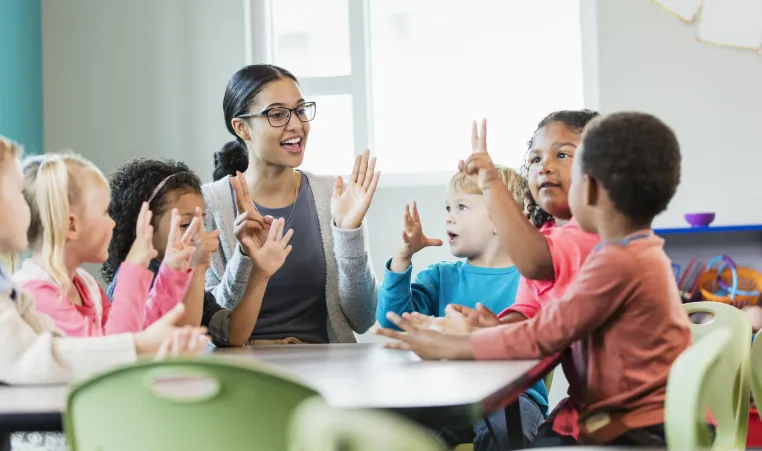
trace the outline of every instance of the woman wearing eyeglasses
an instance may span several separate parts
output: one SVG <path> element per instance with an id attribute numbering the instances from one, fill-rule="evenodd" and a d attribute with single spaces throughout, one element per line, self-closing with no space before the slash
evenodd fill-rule
<path id="1" fill-rule="evenodd" d="M 220 305 L 233 308 L 243 296 L 249 277 L 263 277 L 247 254 L 255 251 L 264 240 L 272 218 L 285 218 L 285 230 L 293 230 L 291 241 L 293 247 L 284 264 L 269 280 L 259 311 L 249 344 L 267 344 L 356 342 L 353 331 L 363 333 L 374 324 L 377 298 L 377 283 L 370 264 L 363 220 L 372 199 L 380 174 L 375 169 L 375 158 L 369 158 L 369 151 L 357 157 L 350 180 L 311 174 L 297 169 L 302 163 L 312 121 L 316 113 L 316 104 L 305 100 L 295 77 L 285 69 L 269 65 L 249 65 L 238 71 L 228 83 L 223 100 L 223 108 L 227 129 L 235 138 L 215 154 L 214 182 L 202 186 L 207 211 L 206 228 L 220 230 L 220 249 L 214 256 L 206 278 L 206 291 L 212 291 Z"/>

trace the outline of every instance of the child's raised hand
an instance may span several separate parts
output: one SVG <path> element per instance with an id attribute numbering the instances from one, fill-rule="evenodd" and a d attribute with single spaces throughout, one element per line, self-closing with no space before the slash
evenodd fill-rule
<path id="1" fill-rule="evenodd" d="M 460 171 L 471 177 L 474 177 L 479 187 L 482 191 L 486 191 L 495 183 L 501 184 L 494 164 L 487 151 L 486 138 L 486 130 L 487 122 L 484 118 L 481 123 L 480 130 L 477 130 L 477 125 L 475 120 L 472 124 L 472 134 L 471 138 L 472 148 L 472 154 L 465 160 L 460 161 L 458 167 Z"/>
<path id="2" fill-rule="evenodd" d="M 218 230 L 207 232 L 200 227 L 195 242 L 196 252 L 191 261 L 191 265 L 200 270 L 204 271 L 211 266 L 211 257 L 219 249 L 219 239 L 220 231 Z M 200 225 L 203 220 L 201 209 L 197 207 L 196 212 L 196 219 L 197 217 Z"/>
<path id="3" fill-rule="evenodd" d="M 269 279 L 277 270 L 281 268 L 292 249 L 292 246 L 288 244 L 293 234 L 293 228 L 284 234 L 285 222 L 283 218 L 281 218 L 272 222 L 266 241 L 260 246 L 252 251 L 249 255 L 253 262 L 253 269 L 258 272 L 261 276 Z"/>
<path id="4" fill-rule="evenodd" d="M 167 246 L 163 260 L 166 265 L 178 271 L 189 271 L 191 264 L 191 259 L 196 251 L 195 243 L 196 237 L 201 226 L 201 221 L 198 216 L 193 219 L 183 235 L 180 230 L 181 218 L 177 209 L 172 209 L 171 216 L 170 229 L 167 241 Z"/>
<path id="5" fill-rule="evenodd" d="M 403 223 L 404 227 L 402 234 L 403 244 L 397 255 L 402 259 L 409 260 L 416 253 L 422 249 L 431 246 L 442 246 L 442 240 L 430 238 L 423 233 L 421 220 L 418 212 L 416 202 L 413 202 L 412 209 L 412 213 L 409 205 L 405 204 L 405 211 Z"/>
<path id="6" fill-rule="evenodd" d="M 136 223 L 136 237 L 125 260 L 142 267 L 147 267 L 150 261 L 158 256 L 158 252 L 153 245 L 153 234 L 154 230 L 151 224 L 152 213 L 147 202 L 143 202 Z"/>
<path id="7" fill-rule="evenodd" d="M 244 175 L 237 171 L 236 177 L 231 177 L 230 182 L 234 190 L 237 209 L 239 215 L 235 223 L 245 220 L 250 223 L 258 223 L 258 226 L 251 224 L 247 227 L 248 232 L 253 232 L 245 236 L 252 236 L 261 244 L 266 241 L 268 234 L 268 230 L 273 219 L 272 217 L 263 217 L 256 209 L 250 194 L 249 188 Z M 245 252 L 247 250 L 239 235 L 239 229 L 236 227 L 236 237 L 242 245 Z M 246 216 L 242 219 L 241 217 L 245 212 Z"/>

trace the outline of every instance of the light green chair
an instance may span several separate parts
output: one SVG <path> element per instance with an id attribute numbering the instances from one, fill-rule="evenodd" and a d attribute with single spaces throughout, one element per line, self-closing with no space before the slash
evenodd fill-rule
<path id="1" fill-rule="evenodd" d="M 368 410 L 345 410 L 332 408 L 319 398 L 312 398 L 298 407 L 290 425 L 290 444 L 289 451 L 397 451 L 445 451 L 444 447 L 428 432 L 407 420 L 392 413 Z"/>
<path id="2" fill-rule="evenodd" d="M 251 366 L 238 365 L 222 359 L 203 358 L 199 359 L 143 363 L 118 369 L 93 378 L 73 389 L 69 395 L 64 420 L 64 428 L 72 451 L 95 451 L 224 450 L 228 451 L 257 449 L 279 451 L 287 449 L 287 430 L 288 422 L 296 407 L 306 399 L 316 396 L 317 392 L 272 370 Z"/>
<path id="3" fill-rule="evenodd" d="M 745 434 L 727 434 L 720 431 L 733 431 L 737 429 L 736 415 L 737 405 L 733 402 L 734 394 L 733 380 L 738 378 L 737 374 L 743 367 L 741 360 L 733 359 L 732 353 L 727 352 L 733 345 L 733 331 L 727 328 L 718 328 L 710 332 L 683 352 L 674 362 L 669 375 L 665 408 L 666 426 L 665 430 L 669 450 L 743 450 L 745 445 Z M 717 437 L 713 442 L 710 430 L 707 426 L 707 409 L 709 407 L 717 423 Z"/>
<path id="4" fill-rule="evenodd" d="M 759 331 L 756 335 L 751 348 L 751 384 L 752 392 L 755 404 L 758 409 L 762 408 L 762 331 Z"/>
<path id="5" fill-rule="evenodd" d="M 692 320 L 693 347 L 708 338 L 715 339 L 714 331 L 727 330 L 731 335 L 730 340 L 723 350 L 720 376 L 711 376 L 700 394 L 705 402 L 704 407 L 708 404 L 718 424 L 714 443 L 708 450 L 744 449 L 748 428 L 751 378 L 750 371 L 750 362 L 752 335 L 752 328 L 744 312 L 730 305 L 714 302 L 696 302 L 683 305 Z M 678 434 L 671 423 L 680 421 L 677 416 L 677 408 L 673 407 L 672 416 L 667 415 L 667 433 L 676 438 Z M 690 412 L 690 418 L 696 421 L 695 415 L 702 415 L 703 424 L 695 427 L 702 427 L 706 422 L 705 412 L 697 412 L 686 408 L 683 413 Z M 674 391 L 680 389 L 681 382 L 675 381 L 678 387 L 668 385 L 668 404 L 670 400 L 670 389 L 673 396 L 678 396 Z"/>

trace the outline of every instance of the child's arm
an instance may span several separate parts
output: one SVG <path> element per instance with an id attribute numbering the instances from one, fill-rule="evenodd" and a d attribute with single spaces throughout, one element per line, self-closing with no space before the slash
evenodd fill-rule
<path id="1" fill-rule="evenodd" d="M 411 350 L 424 359 L 487 360 L 535 359 L 555 354 L 603 325 L 621 307 L 627 296 L 637 288 L 639 273 L 635 262 L 627 257 L 608 259 L 601 250 L 588 260 L 575 285 L 569 289 L 561 300 L 555 301 L 542 308 L 534 318 L 525 321 L 477 330 L 471 333 L 463 332 L 441 332 L 417 325 L 414 318 L 406 318 L 391 314 L 391 320 L 405 332 L 389 329 L 379 329 L 377 333 L 399 341 L 385 344 L 387 348 Z M 463 325 L 467 321 L 461 314 L 460 321 Z"/>
<path id="2" fill-rule="evenodd" d="M 153 273 L 145 267 L 132 262 L 129 258 L 119 266 L 112 302 L 109 311 L 103 310 L 104 331 L 106 335 L 116 334 L 126 332 L 137 332 L 143 329 L 145 320 L 144 312 L 146 307 L 147 298 L 153 278 Z M 108 300 L 107 295 L 100 289 L 104 307 Z"/>
<path id="3" fill-rule="evenodd" d="M 62 296 L 60 288 L 56 285 L 49 282 L 36 280 L 23 283 L 23 288 L 31 293 L 34 297 L 38 311 L 47 315 L 55 322 L 57 328 L 68 336 L 77 337 L 84 337 L 97 336 L 103 334 L 99 330 L 101 326 L 92 319 L 80 313 L 68 298 Z"/>
<path id="4" fill-rule="evenodd" d="M 419 312 L 426 315 L 439 316 L 439 269 L 436 264 L 421 273 L 416 277 L 416 282 L 411 285 L 412 268 L 411 263 L 413 255 L 424 248 L 431 246 L 442 246 L 442 240 L 429 238 L 423 233 L 421 220 L 417 208 L 417 204 L 413 202 L 412 209 L 406 204 L 403 219 L 402 245 L 386 266 L 384 279 L 378 291 L 378 302 L 376 316 L 382 327 L 396 327 L 386 317 L 386 313 L 390 311 L 400 315 L 407 312 Z"/>
<path id="5" fill-rule="evenodd" d="M 501 244 L 511 258 L 521 274 L 530 280 L 555 280 L 552 257 L 546 239 L 526 218 L 506 186 L 498 179 L 496 169 L 487 151 L 486 144 L 486 120 L 482 120 L 481 133 L 477 132 L 476 122 L 473 123 L 472 134 L 472 144 L 473 152 L 465 162 L 461 161 L 460 170 L 471 176 L 475 176 L 479 186 L 483 191 L 491 219 L 497 231 Z"/>
<path id="6" fill-rule="evenodd" d="M 150 325 L 181 302 L 187 293 L 192 277 L 191 265 L 190 261 L 196 250 L 193 244 L 199 229 L 203 224 L 199 210 L 184 234 L 180 229 L 181 218 L 177 209 L 173 209 L 171 213 L 170 229 L 163 261 L 160 267 L 153 287 L 149 293 L 145 309 L 145 327 Z M 201 301 L 191 306 L 200 317 Z"/>
<path id="7" fill-rule="evenodd" d="M 390 270 L 391 262 L 387 264 L 383 281 L 379 289 L 378 296 L 377 320 L 382 327 L 391 328 L 397 328 L 385 315 L 389 312 L 393 312 L 399 315 L 406 313 L 418 312 L 430 316 L 439 316 L 439 303 L 440 269 L 439 264 L 434 264 L 417 275 L 415 283 L 411 283 L 412 266 L 408 266 L 403 272 L 397 273 Z"/>
<path id="8" fill-rule="evenodd" d="M 422 224 L 417 208 L 416 202 L 413 202 L 412 209 L 412 213 L 408 204 L 405 205 L 405 212 L 403 218 L 404 229 L 402 233 L 402 244 L 400 248 L 391 260 L 388 266 L 389 270 L 394 273 L 404 273 L 411 265 L 412 258 L 414 254 L 427 247 L 432 247 L 442 246 L 442 240 L 429 238 L 423 233 Z"/>
<path id="9" fill-rule="evenodd" d="M 206 272 L 210 268 L 212 255 L 216 253 L 219 248 L 219 230 L 208 232 L 204 231 L 202 226 L 203 222 L 203 216 L 200 209 L 196 209 L 196 217 L 198 218 L 200 230 L 196 240 L 197 242 L 195 258 L 195 264 L 190 284 L 183 300 L 186 307 L 186 312 L 180 324 L 185 325 L 197 326 L 202 323 L 206 309 L 207 297 L 210 296 L 213 301 L 213 294 L 206 292 L 205 287 Z M 217 305 L 215 300 L 213 305 Z"/>
<path id="10" fill-rule="evenodd" d="M 640 276 L 635 262 L 616 249 L 604 249 L 591 255 L 573 287 L 569 289 L 562 299 L 546 304 L 534 318 L 514 324 L 476 331 L 471 338 L 475 358 L 480 360 L 499 359 L 521 359 L 538 358 L 551 355 L 566 348 L 573 342 L 587 335 L 605 323 L 621 306 L 626 299 L 628 293 L 632 293 Z"/>
<path id="11" fill-rule="evenodd" d="M 134 362 L 136 357 L 133 335 L 123 334 L 111 337 L 87 338 L 62 338 L 61 333 L 48 316 L 35 311 L 35 300 L 28 294 L 23 291 L 16 291 L 13 299 L 6 293 L 0 294 L 0 340 L 3 344 L 0 348 L 0 382 L 11 384 L 49 384 L 69 382 L 118 365 Z"/>

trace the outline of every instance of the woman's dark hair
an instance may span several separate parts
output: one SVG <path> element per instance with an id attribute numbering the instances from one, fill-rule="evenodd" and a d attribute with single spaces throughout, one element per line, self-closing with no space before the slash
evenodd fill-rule
<path id="1" fill-rule="evenodd" d="M 542 227 L 546 223 L 553 219 L 553 216 L 546 212 L 537 204 L 530 191 L 528 185 L 529 169 L 529 154 L 532 149 L 534 138 L 541 129 L 551 123 L 556 122 L 560 123 L 572 130 L 581 134 L 586 125 L 592 120 L 601 114 L 591 110 L 584 109 L 582 110 L 562 110 L 551 113 L 541 120 L 531 138 L 528 142 L 528 148 L 527 153 L 522 171 L 523 181 L 527 184 L 526 188 L 527 197 L 529 201 L 528 209 L 530 217 L 534 225 L 538 228 Z"/>
<path id="2" fill-rule="evenodd" d="M 149 205 L 153 214 L 152 223 L 156 231 L 159 218 L 166 212 L 169 203 L 173 201 L 175 196 L 190 193 L 201 194 L 201 183 L 199 177 L 188 168 L 184 163 L 171 160 L 159 160 L 139 159 L 128 163 L 116 170 L 110 181 L 110 188 L 112 196 L 108 211 L 116 224 L 110 244 L 108 259 L 101 267 L 101 275 L 106 282 L 111 282 L 119 266 L 125 259 L 136 237 L 135 232 L 137 218 L 143 203 L 149 200 L 163 180 L 165 184 L 159 188 Z"/>
<path id="3" fill-rule="evenodd" d="M 223 108 L 225 124 L 229 132 L 234 136 L 235 140 L 226 143 L 221 150 L 215 153 L 214 162 L 213 179 L 217 181 L 227 176 L 234 176 L 237 171 L 244 172 L 248 166 L 248 153 L 245 143 L 236 133 L 232 125 L 232 119 L 249 112 L 249 108 L 254 102 L 256 97 L 269 83 L 284 78 L 288 78 L 298 83 L 296 77 L 287 70 L 273 65 L 262 64 L 246 66 L 234 74 L 227 85 L 223 100 Z"/>

